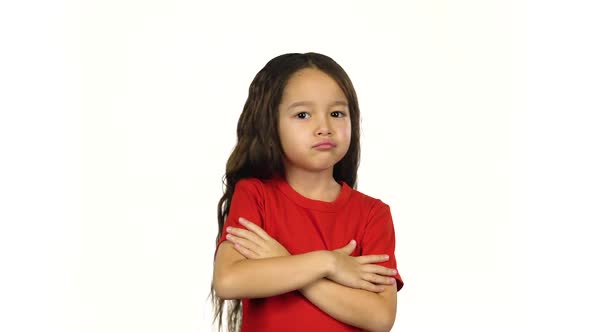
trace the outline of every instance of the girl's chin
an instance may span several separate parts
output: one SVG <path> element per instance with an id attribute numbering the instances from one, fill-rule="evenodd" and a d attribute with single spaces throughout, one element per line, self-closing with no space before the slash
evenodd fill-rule
<path id="1" fill-rule="evenodd" d="M 337 162 L 341 160 L 344 156 L 339 157 L 327 152 L 317 151 L 322 153 L 320 154 L 317 153 L 303 157 L 291 159 L 284 159 L 287 166 L 292 167 L 300 168 L 310 170 L 317 170 L 319 171 L 327 169 L 334 166 Z"/>
<path id="2" fill-rule="evenodd" d="M 290 166 L 294 168 L 303 169 L 309 171 L 313 171 L 317 172 L 324 171 L 331 169 L 336 164 L 332 163 L 307 163 L 303 164 L 301 163 L 297 163 L 295 164 L 291 164 Z"/>

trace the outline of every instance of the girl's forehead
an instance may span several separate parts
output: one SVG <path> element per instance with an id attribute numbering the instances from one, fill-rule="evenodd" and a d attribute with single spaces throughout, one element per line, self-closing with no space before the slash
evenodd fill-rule
<path id="1" fill-rule="evenodd" d="M 287 85 L 295 85 L 302 82 L 307 82 L 305 83 L 314 82 L 319 82 L 332 81 L 335 85 L 336 83 L 333 78 L 329 75 L 321 70 L 313 68 L 306 68 L 299 70 L 292 74 L 287 83 Z"/>
<path id="2" fill-rule="evenodd" d="M 313 69 L 304 69 L 293 75 L 286 85 L 283 94 L 282 103 L 286 103 L 302 101 L 308 101 L 312 100 L 332 102 L 336 100 L 346 100 L 344 93 L 334 79 L 321 71 Z"/>

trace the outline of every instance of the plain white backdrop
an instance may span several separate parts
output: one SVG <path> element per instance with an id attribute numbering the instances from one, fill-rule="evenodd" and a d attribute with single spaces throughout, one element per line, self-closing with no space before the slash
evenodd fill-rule
<path id="1" fill-rule="evenodd" d="M 209 294 L 217 230 L 217 209 L 225 163 L 236 142 L 236 125 L 254 75 L 272 58 L 283 53 L 315 51 L 330 56 L 346 70 L 355 85 L 361 109 L 361 162 L 357 189 L 390 205 L 396 229 L 398 267 L 406 284 L 398 296 L 398 315 L 393 331 L 587 331 L 590 325 L 583 319 L 588 295 L 584 223 L 589 223 L 588 97 L 589 85 L 587 5 L 581 1 L 470 1 L 464 0 L 370 1 L 246 1 L 20 1 L 0 4 L 0 168 L 0 331 L 213 331 Z"/>

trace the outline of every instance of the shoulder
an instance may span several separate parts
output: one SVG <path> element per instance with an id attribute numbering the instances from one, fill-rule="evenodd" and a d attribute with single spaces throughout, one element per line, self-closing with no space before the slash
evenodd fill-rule
<path id="1" fill-rule="evenodd" d="M 246 190 L 263 190 L 265 185 L 265 183 L 261 180 L 257 178 L 251 177 L 249 178 L 244 178 L 240 179 L 237 181 L 235 187 L 237 191 L 238 187 L 239 189 Z"/>
<path id="2" fill-rule="evenodd" d="M 351 199 L 353 199 L 361 204 L 370 214 L 374 214 L 376 212 L 389 208 L 388 204 L 387 204 L 380 199 L 374 197 L 362 192 L 355 189 L 352 189 Z"/>
<path id="3" fill-rule="evenodd" d="M 248 195 L 257 197 L 261 198 L 265 197 L 269 185 L 266 180 L 262 180 L 254 177 L 246 178 L 239 179 L 236 183 L 234 190 L 234 194 L 237 193 L 244 193 Z"/>
<path id="4" fill-rule="evenodd" d="M 364 216 L 363 220 L 365 232 L 374 229 L 377 231 L 383 231 L 383 227 L 388 229 L 392 227 L 393 221 L 390 206 L 382 200 L 373 196 L 361 192 L 357 190 L 353 190 L 353 198 L 360 204 L 361 214 Z"/>

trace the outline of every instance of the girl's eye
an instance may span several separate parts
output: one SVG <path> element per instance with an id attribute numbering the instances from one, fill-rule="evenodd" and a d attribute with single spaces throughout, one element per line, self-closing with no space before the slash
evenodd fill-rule
<path id="1" fill-rule="evenodd" d="M 340 116 L 335 116 L 338 117 L 344 117 L 345 115 L 346 114 L 340 111 L 335 111 L 330 114 L 334 115 L 332 114 L 338 114 L 339 112 Z M 307 112 L 301 112 L 296 115 L 296 116 L 301 119 L 303 119 L 306 117 L 302 117 L 299 115 L 305 114 L 309 115 L 309 113 Z"/>

